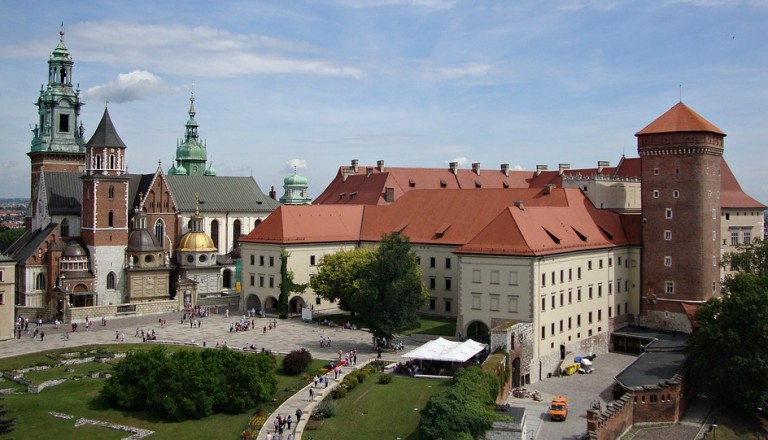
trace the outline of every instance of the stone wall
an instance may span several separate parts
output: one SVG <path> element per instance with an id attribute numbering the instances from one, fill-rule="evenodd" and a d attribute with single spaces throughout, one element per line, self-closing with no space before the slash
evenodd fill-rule
<path id="1" fill-rule="evenodd" d="M 99 321 L 102 317 L 108 318 L 133 314 L 140 315 L 154 314 L 174 312 L 178 310 L 178 303 L 174 300 L 164 300 L 151 302 L 132 304 L 85 307 L 72 308 L 68 309 L 66 318 L 67 322 L 83 322 L 87 316 L 90 320 Z M 128 309 L 127 312 L 122 310 Z"/>
<path id="2" fill-rule="evenodd" d="M 587 411 L 587 423 L 589 438 L 592 440 L 613 440 L 619 438 L 628 430 L 633 426 L 633 404 L 631 394 L 625 393 L 622 397 L 608 405 L 605 410 L 599 409 L 591 409 Z"/>
<path id="3" fill-rule="evenodd" d="M 672 423 L 677 422 L 680 416 L 685 410 L 687 402 L 687 396 L 683 391 L 685 382 L 682 375 L 677 374 L 670 379 L 660 384 L 656 387 L 645 387 L 644 389 L 632 391 L 634 403 L 634 423 L 654 423 L 663 422 Z"/>
<path id="4" fill-rule="evenodd" d="M 199 297 L 197 303 L 202 307 L 210 307 L 212 308 L 217 305 L 220 313 L 224 314 L 224 310 L 228 308 L 231 314 L 240 311 L 240 295 L 228 295 L 226 296 L 215 296 Z"/>

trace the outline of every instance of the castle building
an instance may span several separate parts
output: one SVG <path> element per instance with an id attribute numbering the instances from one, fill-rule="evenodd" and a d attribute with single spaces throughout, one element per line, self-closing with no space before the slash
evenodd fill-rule
<path id="1" fill-rule="evenodd" d="M 252 177 L 218 176 L 212 166 L 207 166 L 206 144 L 199 139 L 194 94 L 191 98 L 183 141 L 177 143 L 175 164 L 167 175 L 160 166 L 151 174 L 127 174 L 128 147 L 120 137 L 106 108 L 93 135 L 86 143 L 83 137 L 85 130 L 79 120 L 82 103 L 78 89 L 73 88 L 73 61 L 65 45 L 63 32 L 49 60 L 48 87 L 41 91 L 37 104 L 39 118 L 28 153 L 31 163 L 31 205 L 25 234 L 5 252 L 16 264 L 15 290 L 12 301 L 17 307 L 17 313 L 30 317 L 69 319 L 119 313 L 147 313 L 179 309 L 185 298 L 177 298 L 178 284 L 197 283 L 194 305 L 236 301 L 236 273 L 238 240 L 269 215 L 280 204 L 263 193 Z M 206 234 L 210 230 L 205 247 L 190 247 L 190 237 Z M 184 260 L 191 252 L 197 262 L 191 266 Z"/>
<path id="2" fill-rule="evenodd" d="M 311 204 L 312 200 L 308 195 L 308 182 L 306 178 L 298 175 L 295 169 L 293 175 L 289 176 L 284 179 L 284 195 L 279 198 L 280 204 L 299 205 L 306 205 Z"/>

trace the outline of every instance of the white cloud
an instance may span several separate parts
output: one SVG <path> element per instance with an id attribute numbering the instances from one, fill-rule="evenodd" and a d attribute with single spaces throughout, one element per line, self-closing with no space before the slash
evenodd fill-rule
<path id="1" fill-rule="evenodd" d="M 482 77 L 487 76 L 489 72 L 493 69 L 493 65 L 477 63 L 470 63 L 464 66 L 458 67 L 437 68 L 436 75 L 427 75 L 430 76 L 434 76 L 438 79 L 452 79 L 466 77 Z"/>
<path id="2" fill-rule="evenodd" d="M 456 157 L 451 160 L 447 162 L 449 163 L 456 162 L 460 168 L 461 167 L 464 166 L 469 163 L 469 159 L 466 157 Z"/>
<path id="3" fill-rule="evenodd" d="M 295 168 L 296 170 L 301 169 L 307 169 L 307 160 L 303 159 L 294 158 L 287 161 L 284 166 L 280 171 L 284 173 L 293 172 Z"/>
<path id="4" fill-rule="evenodd" d="M 158 95 L 172 93 L 173 91 L 161 78 L 145 70 L 135 70 L 128 73 L 119 74 L 116 79 L 108 83 L 88 88 L 84 93 L 84 97 L 86 101 L 99 102 L 107 102 L 122 103 L 141 100 Z"/>
<path id="5" fill-rule="evenodd" d="M 524 167 L 522 165 L 518 164 L 515 165 L 510 168 L 516 171 L 523 171 L 524 169 Z"/>

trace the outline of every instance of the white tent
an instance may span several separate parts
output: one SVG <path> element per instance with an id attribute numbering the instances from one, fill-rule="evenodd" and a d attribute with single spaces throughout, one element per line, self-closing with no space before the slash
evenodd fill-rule
<path id="1" fill-rule="evenodd" d="M 443 338 L 438 338 L 402 355 L 401 358 L 451 362 L 465 362 L 474 356 L 486 349 L 487 345 L 475 341 L 471 339 L 463 342 L 456 342 L 447 340 Z"/>

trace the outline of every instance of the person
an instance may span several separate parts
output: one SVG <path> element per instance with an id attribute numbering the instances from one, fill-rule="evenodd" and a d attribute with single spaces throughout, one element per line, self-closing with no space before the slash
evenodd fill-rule
<path id="1" fill-rule="evenodd" d="M 273 438 L 271 432 L 268 431 L 267 433 L 266 440 L 272 440 Z"/>
<path id="2" fill-rule="evenodd" d="M 309 391 L 309 396 L 311 401 L 315 400 L 314 399 L 314 392 L 313 388 L 310 388 Z"/>
<path id="3" fill-rule="evenodd" d="M 291 425 L 293 421 L 292 422 L 292 417 L 290 414 L 287 416 L 286 423 L 289 430 L 291 429 Z"/>
<path id="4" fill-rule="evenodd" d="M 377 359 L 381 359 L 382 355 L 382 352 L 381 347 L 378 347 L 377 350 Z"/>
<path id="5" fill-rule="evenodd" d="M 40 334 L 40 341 L 42 342 L 44 339 L 45 334 L 44 331 L 41 331 Z"/>
<path id="6" fill-rule="evenodd" d="M 289 433 L 288 438 L 287 436 L 287 440 L 295 440 L 294 434 L 293 433 Z"/>
<path id="7" fill-rule="evenodd" d="M 303 412 L 301 408 L 298 408 L 295 413 L 296 417 L 296 423 L 298 424 L 300 421 L 301 417 L 303 414 Z"/>
<path id="8" fill-rule="evenodd" d="M 228 307 L 225 311 L 225 317 L 228 318 L 229 316 L 229 311 Z"/>

